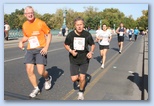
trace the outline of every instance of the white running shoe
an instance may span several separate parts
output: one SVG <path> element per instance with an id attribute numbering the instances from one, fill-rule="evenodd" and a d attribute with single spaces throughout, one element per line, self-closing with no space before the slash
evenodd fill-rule
<path id="1" fill-rule="evenodd" d="M 45 81 L 45 90 L 49 90 L 51 88 L 51 84 L 52 78 L 53 77 L 49 76 L 50 79 Z"/>
<path id="2" fill-rule="evenodd" d="M 83 92 L 78 92 L 78 100 L 84 100 L 84 97 Z"/>
<path id="3" fill-rule="evenodd" d="M 104 68 L 104 64 L 103 65 L 102 63 L 101 68 Z"/>
<path id="4" fill-rule="evenodd" d="M 33 98 L 37 96 L 36 95 L 40 94 L 40 89 L 36 88 L 31 92 L 33 93 L 30 93 L 29 97 Z"/>

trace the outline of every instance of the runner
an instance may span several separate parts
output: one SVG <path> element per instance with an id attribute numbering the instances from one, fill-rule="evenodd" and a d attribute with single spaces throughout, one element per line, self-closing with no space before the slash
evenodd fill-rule
<path id="1" fill-rule="evenodd" d="M 107 27 L 106 24 L 103 24 L 102 29 L 104 30 L 100 30 L 96 35 L 96 38 L 99 44 L 100 54 L 102 59 L 102 63 L 101 68 L 104 68 L 104 66 L 106 58 L 106 54 L 109 48 L 109 44 L 112 38 L 112 35 L 110 31 L 106 29 L 108 28 Z"/>
<path id="2" fill-rule="evenodd" d="M 138 37 L 139 31 L 137 27 L 134 29 L 134 39 L 136 42 L 137 39 L 137 35 Z"/>
<path id="3" fill-rule="evenodd" d="M 123 23 L 120 23 L 120 27 L 117 28 L 116 32 L 118 35 L 118 40 L 119 50 L 119 54 L 121 54 L 123 47 L 124 38 L 124 34 L 126 34 L 126 27 L 125 29 Z"/>
<path id="4" fill-rule="evenodd" d="M 96 35 L 102 30 L 99 25 L 98 28 L 96 31 Z M 95 42 L 99 43 L 98 42 L 98 40 L 96 36 Z"/>
<path id="5" fill-rule="evenodd" d="M 129 29 L 128 33 L 129 37 L 129 41 L 132 41 L 132 33 L 133 33 L 131 29 Z"/>
<path id="6" fill-rule="evenodd" d="M 77 81 L 79 81 L 79 85 L 78 100 L 84 100 L 84 97 L 83 92 L 84 94 L 86 80 L 85 79 L 89 64 L 89 62 L 92 57 L 94 50 L 95 46 L 94 41 L 90 33 L 89 32 L 84 30 L 84 20 L 80 17 L 79 17 L 74 20 L 75 30 L 71 31 L 67 36 L 64 43 L 64 47 L 65 47 L 67 51 L 69 51 L 70 68 L 71 80 L 75 83 Z M 88 45 L 92 46 L 91 47 L 89 51 Z"/>
<path id="7" fill-rule="evenodd" d="M 5 21 L 4 30 L 5 36 L 5 40 L 7 40 L 8 42 L 9 34 L 10 26 L 7 21 L 6 23 Z"/>
<path id="8" fill-rule="evenodd" d="M 24 43 L 28 41 L 27 52 L 25 56 L 25 62 L 24 62 L 26 65 L 26 69 L 28 76 L 29 79 L 31 83 L 34 88 L 34 89 L 30 94 L 29 96 L 32 98 L 36 97 L 36 95 L 40 93 L 40 89 L 37 82 L 36 76 L 34 73 L 34 65 L 36 65 L 38 73 L 45 78 L 45 89 L 48 90 L 51 88 L 51 83 L 52 77 L 48 75 L 48 73 L 45 69 L 46 64 L 47 66 L 47 54 L 48 48 L 50 44 L 51 40 L 51 36 L 50 30 L 44 21 L 41 20 L 37 18 L 35 18 L 34 13 L 34 11 L 32 7 L 31 6 L 27 6 L 24 11 L 24 14 L 27 19 L 27 20 L 23 25 L 23 37 L 19 43 L 19 48 L 22 49 L 23 49 L 23 47 Z"/>

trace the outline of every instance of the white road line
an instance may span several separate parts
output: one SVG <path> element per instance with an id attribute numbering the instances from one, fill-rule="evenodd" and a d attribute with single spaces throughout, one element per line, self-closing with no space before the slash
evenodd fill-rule
<path id="1" fill-rule="evenodd" d="M 4 63 L 7 62 L 8 62 L 12 61 L 17 60 L 25 57 L 23 56 L 21 57 L 19 57 L 11 59 L 5 60 Z M 49 50 L 48 53 L 51 52 L 61 50 L 65 48 L 63 46 L 62 48 L 52 49 L 54 50 Z"/>

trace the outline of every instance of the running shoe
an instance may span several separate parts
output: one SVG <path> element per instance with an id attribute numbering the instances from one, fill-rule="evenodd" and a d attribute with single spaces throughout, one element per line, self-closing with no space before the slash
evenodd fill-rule
<path id="1" fill-rule="evenodd" d="M 78 92 L 78 100 L 84 100 L 84 97 L 83 92 Z"/>
<path id="2" fill-rule="evenodd" d="M 104 64 L 103 65 L 102 63 L 101 68 L 104 68 Z"/>
<path id="3" fill-rule="evenodd" d="M 45 90 L 49 90 L 51 88 L 51 84 L 52 78 L 53 77 L 49 76 L 49 79 L 45 81 Z"/>
<path id="4" fill-rule="evenodd" d="M 39 93 L 40 95 L 40 89 L 36 88 L 31 92 L 33 93 L 30 93 L 29 97 L 33 98 L 37 96 Z"/>

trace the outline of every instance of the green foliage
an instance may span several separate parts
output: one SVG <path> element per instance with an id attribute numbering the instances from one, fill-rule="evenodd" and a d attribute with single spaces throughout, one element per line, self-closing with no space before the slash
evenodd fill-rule
<path id="1" fill-rule="evenodd" d="M 142 28 L 142 30 L 146 30 L 146 29 L 148 26 L 148 10 L 143 10 L 142 12 L 143 16 L 141 16 L 141 17 L 137 19 L 138 26 Z"/>
<path id="2" fill-rule="evenodd" d="M 67 9 L 66 20 L 66 25 L 69 29 L 73 29 L 74 27 L 74 19 L 79 16 L 81 16 L 85 21 L 85 27 L 89 27 L 92 29 L 97 29 L 100 24 L 100 20 L 102 20 L 102 24 L 107 24 L 105 25 L 112 27 L 110 28 L 114 28 L 114 23 L 116 29 L 122 21 L 123 22 L 125 27 L 127 28 L 131 28 L 140 27 L 144 28 L 144 29 L 148 27 L 148 10 L 144 10 L 142 11 L 143 15 L 136 20 L 133 19 L 132 16 L 130 16 L 126 17 L 123 12 L 122 12 L 115 8 L 107 8 L 99 12 L 98 13 L 98 9 L 91 6 L 88 7 L 84 7 L 85 11 L 83 12 L 77 12 L 71 9 Z M 47 25 L 52 29 L 59 29 L 62 27 L 63 23 L 63 9 L 57 9 L 57 10 L 54 14 L 46 13 L 42 15 L 36 12 L 35 13 L 35 17 L 39 18 L 46 22 Z M 23 14 L 24 14 L 24 9 L 18 10 L 17 8 L 14 13 L 8 14 L 4 14 L 4 21 L 7 21 L 10 25 L 12 30 L 17 28 L 21 29 L 22 28 L 22 24 L 26 21 L 26 19 Z"/>

